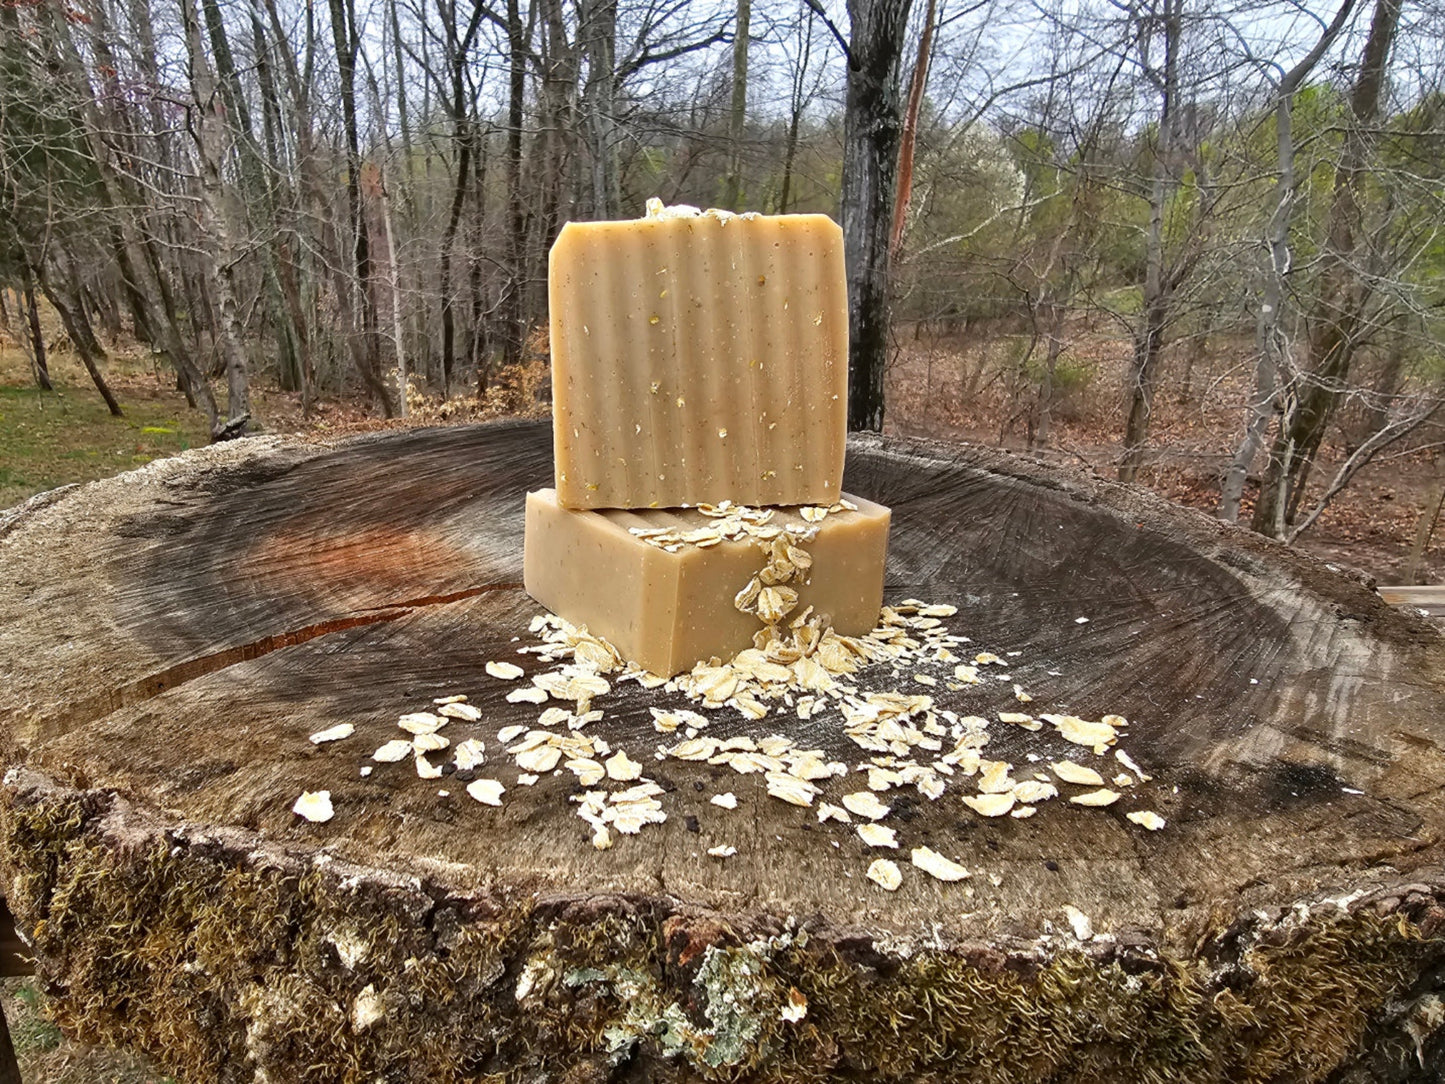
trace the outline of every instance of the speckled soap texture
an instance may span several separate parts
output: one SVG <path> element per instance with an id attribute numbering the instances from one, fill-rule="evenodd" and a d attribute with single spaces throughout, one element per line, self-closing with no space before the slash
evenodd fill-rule
<path id="1" fill-rule="evenodd" d="M 657 508 L 728 500 L 747 505 L 829 504 L 839 498 L 845 446 L 848 318 L 841 229 L 824 215 L 761 216 L 707 212 L 684 215 L 667 213 L 636 220 L 568 223 L 551 250 L 549 280 L 557 500 L 567 508 Z"/>
<path id="2" fill-rule="evenodd" d="M 628 659 L 659 675 L 672 675 L 712 656 L 725 659 L 750 646 L 761 625 L 757 614 L 741 612 L 734 604 L 734 597 L 766 561 L 753 540 L 725 541 L 705 548 L 688 544 L 671 553 L 632 533 L 667 527 L 687 531 L 708 525 L 708 518 L 695 511 L 570 510 L 562 507 L 551 489 L 527 495 L 524 566 L 525 590 L 551 611 L 609 641 Z M 881 604 L 890 513 L 885 507 L 853 497 L 857 510 L 833 514 L 816 524 L 808 524 L 795 509 L 777 509 L 773 524 L 817 532 L 805 546 L 814 560 L 806 581 L 797 585 L 796 613 L 814 607 L 840 635 L 865 635 L 876 625 Z"/>

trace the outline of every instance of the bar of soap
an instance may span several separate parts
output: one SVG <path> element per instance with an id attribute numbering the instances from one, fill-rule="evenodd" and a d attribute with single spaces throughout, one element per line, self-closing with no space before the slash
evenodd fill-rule
<path id="1" fill-rule="evenodd" d="M 757 613 L 740 611 L 736 599 L 766 563 L 773 543 L 746 535 L 740 540 L 710 541 L 730 519 L 693 510 L 573 510 L 562 507 L 554 490 L 546 489 L 527 494 L 523 576 L 527 593 L 554 613 L 610 641 L 626 658 L 655 673 L 668 677 L 714 655 L 724 660 L 749 647 L 764 623 Z M 757 518 L 772 516 L 762 527 L 784 527 L 815 536 L 796 545 L 812 558 L 809 572 L 782 586 L 797 591 L 797 602 L 779 621 L 780 629 L 811 605 L 842 635 L 864 635 L 876 626 L 880 612 L 890 511 L 885 507 L 857 498 L 846 498 L 857 510 L 837 510 L 811 523 L 798 507 L 748 511 Z"/>
<path id="2" fill-rule="evenodd" d="M 841 229 L 827 215 L 736 215 L 688 208 L 653 214 L 640 220 L 567 223 L 550 252 L 549 281 L 556 492 L 568 508 L 654 508 L 728 500 L 747 505 L 832 504 L 840 495 L 846 432 L 848 313 Z"/>

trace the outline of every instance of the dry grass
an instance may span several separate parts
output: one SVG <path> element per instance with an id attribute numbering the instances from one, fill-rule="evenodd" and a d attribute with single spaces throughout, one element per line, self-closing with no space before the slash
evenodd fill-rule
<path id="1" fill-rule="evenodd" d="M 5 1016 L 16 1053 L 22 1081 L 31 1084 L 173 1084 L 173 1078 L 160 1074 L 143 1059 L 131 1054 L 69 1041 L 47 1017 L 43 998 L 32 979 L 7 979 L 0 986 Z"/>

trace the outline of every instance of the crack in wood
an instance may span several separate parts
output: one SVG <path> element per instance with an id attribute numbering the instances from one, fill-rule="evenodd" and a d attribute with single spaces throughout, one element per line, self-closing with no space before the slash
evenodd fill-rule
<path id="1" fill-rule="evenodd" d="M 420 596 L 364 609 L 358 613 L 323 620 L 187 660 L 68 705 L 49 715 L 17 722 L 16 735 L 21 744 L 31 745 L 50 741 L 126 707 L 149 700 L 193 680 L 237 664 L 255 660 L 281 649 L 291 647 L 337 632 L 398 620 L 420 609 L 459 602 L 490 592 L 522 588 L 518 582 L 500 582 L 443 593 Z"/>

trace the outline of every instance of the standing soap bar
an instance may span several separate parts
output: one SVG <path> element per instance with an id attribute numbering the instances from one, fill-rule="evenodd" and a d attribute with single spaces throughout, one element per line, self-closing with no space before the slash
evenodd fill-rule
<path id="1" fill-rule="evenodd" d="M 747 505 L 831 504 L 839 498 L 845 448 L 848 318 L 841 229 L 824 215 L 740 215 L 689 208 L 663 209 L 653 200 L 644 219 L 567 224 L 551 251 L 549 272 L 553 398 L 557 500 L 568 508 L 657 508 L 728 500 Z"/>

